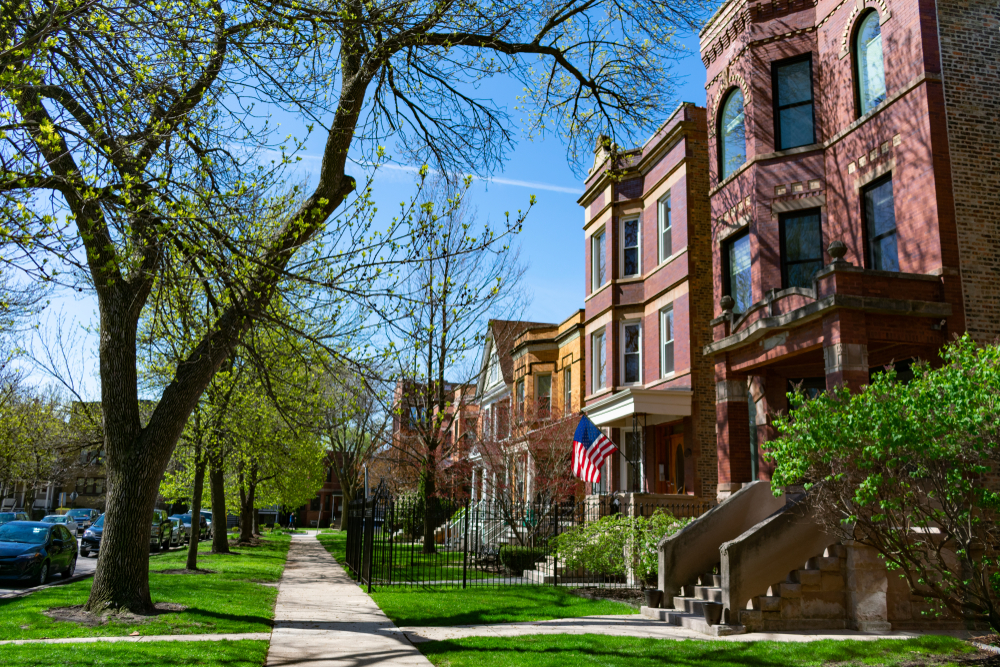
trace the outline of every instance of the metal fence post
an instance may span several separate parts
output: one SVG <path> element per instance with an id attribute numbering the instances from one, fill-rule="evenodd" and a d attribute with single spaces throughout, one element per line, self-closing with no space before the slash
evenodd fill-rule
<path id="1" fill-rule="evenodd" d="M 471 511 L 471 502 L 468 498 L 465 503 L 464 531 L 463 532 L 463 579 L 462 586 L 464 590 L 467 586 L 468 545 L 469 525 L 469 515 Z"/>
<path id="2" fill-rule="evenodd" d="M 374 515 L 375 499 L 373 498 L 370 507 L 367 498 L 365 502 L 364 517 L 364 521 L 362 563 L 362 581 L 367 583 L 367 592 L 371 594 L 371 582 L 372 556 L 374 537 Z"/>
<path id="3" fill-rule="evenodd" d="M 554 523 L 552 533 L 554 537 L 558 535 L 559 527 L 559 502 L 557 499 L 554 503 L 554 508 L 553 517 Z M 553 585 L 558 587 L 558 558 L 556 550 L 552 550 L 553 558 Z"/>

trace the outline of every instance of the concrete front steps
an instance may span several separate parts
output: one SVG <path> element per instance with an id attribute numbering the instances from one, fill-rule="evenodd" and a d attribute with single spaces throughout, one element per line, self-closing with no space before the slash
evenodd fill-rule
<path id="1" fill-rule="evenodd" d="M 784 582 L 773 584 L 767 594 L 754 597 L 751 601 L 752 609 L 738 611 L 739 621 L 751 631 L 800 631 L 824 629 L 848 629 L 845 573 L 846 548 L 841 545 L 832 545 L 822 555 L 809 559 L 804 567 L 791 571 Z"/>
<path id="2" fill-rule="evenodd" d="M 557 566 L 553 556 L 547 556 L 544 560 L 537 563 L 535 570 L 527 570 L 523 571 L 523 577 L 526 582 L 538 584 L 552 584 L 557 583 L 564 584 L 591 584 L 607 582 L 607 578 L 599 575 L 588 575 L 583 569 L 575 568 L 571 569 L 561 565 Z"/>
<path id="3" fill-rule="evenodd" d="M 641 614 L 649 618 L 666 622 L 673 625 L 711 636 L 727 636 L 745 633 L 746 629 L 740 624 L 723 624 L 709 625 L 704 616 L 705 603 L 722 603 L 721 575 L 711 574 L 700 575 L 696 583 L 684 586 L 683 596 L 675 596 L 672 601 L 673 609 L 641 607 Z"/>

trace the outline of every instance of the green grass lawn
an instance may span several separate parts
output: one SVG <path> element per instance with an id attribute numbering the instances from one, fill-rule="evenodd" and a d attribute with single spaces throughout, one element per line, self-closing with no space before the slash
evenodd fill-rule
<path id="1" fill-rule="evenodd" d="M 410 589 L 385 587 L 372 593 L 374 600 L 393 622 L 400 626 L 441 626 L 489 624 L 579 617 L 594 615 L 625 615 L 637 613 L 634 609 L 626 604 L 610 601 L 596 601 L 575 596 L 561 588 L 545 586 L 517 585 L 497 588 L 489 587 L 460 589 L 427 587 Z"/>
<path id="2" fill-rule="evenodd" d="M 335 531 L 328 533 L 321 533 L 316 536 L 320 542 L 339 564 L 344 565 L 346 561 L 346 531 Z"/>
<path id="3" fill-rule="evenodd" d="M 122 636 L 138 630 L 142 635 L 269 632 L 278 590 L 261 582 L 276 583 L 281 577 L 290 540 L 287 536 L 265 537 L 260 546 L 233 548 L 239 555 L 210 555 L 210 543 L 200 544 L 199 567 L 215 571 L 210 574 L 158 574 L 164 570 L 184 568 L 187 553 L 181 551 L 154 556 L 150 561 L 150 585 L 153 601 L 178 603 L 187 607 L 184 611 L 150 617 L 141 622 L 112 622 L 94 627 L 63 621 L 55 621 L 42 613 L 46 609 L 84 604 L 89 594 L 92 579 L 46 589 L 22 598 L 0 600 L 0 639 L 18 639 L 95 636 Z"/>
<path id="4" fill-rule="evenodd" d="M 563 667 L 567 665 L 598 665 L 604 667 L 798 667 L 829 665 L 840 667 L 871 665 L 890 667 L 928 663 L 942 665 L 932 658 L 941 655 L 958 657 L 972 648 L 954 638 L 933 636 L 907 640 L 843 641 L 826 640 L 807 643 L 695 641 L 660 640 L 596 635 L 533 635 L 511 638 L 476 637 L 456 640 L 421 643 L 416 646 L 438 667 Z"/>
<path id="5" fill-rule="evenodd" d="M 264 662 L 268 648 L 268 641 L 243 641 L 195 642 L 160 642 L 138 643 L 130 642 L 81 644 L 17 645 L 0 646 L 0 663 L 7 667 L 27 667 L 57 665 L 64 667 L 144 667 L 196 665 L 206 667 L 260 667 Z"/>

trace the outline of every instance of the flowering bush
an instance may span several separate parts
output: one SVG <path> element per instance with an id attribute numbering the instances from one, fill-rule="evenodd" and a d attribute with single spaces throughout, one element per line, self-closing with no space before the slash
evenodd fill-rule
<path id="1" fill-rule="evenodd" d="M 569 530 L 553 538 L 550 542 L 563 565 L 569 568 L 582 568 L 590 573 L 608 576 L 625 576 L 630 569 L 636 577 L 645 581 L 656 575 L 658 563 L 657 544 L 665 536 L 674 534 L 689 523 L 689 519 L 679 519 L 667 512 L 657 512 L 649 517 L 634 517 L 622 515 L 611 515 Z"/>

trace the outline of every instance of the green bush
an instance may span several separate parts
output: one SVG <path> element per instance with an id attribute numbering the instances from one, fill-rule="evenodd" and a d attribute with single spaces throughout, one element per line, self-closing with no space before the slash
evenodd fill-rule
<path id="1" fill-rule="evenodd" d="M 665 536 L 675 534 L 691 520 L 677 518 L 666 512 L 657 512 L 649 517 L 633 517 L 622 515 L 612 515 L 566 531 L 549 540 L 562 564 L 570 568 L 582 568 L 590 573 L 608 576 L 625 576 L 630 567 L 639 579 L 647 580 L 656 575 L 658 563 L 657 544 Z"/>
<path id="2" fill-rule="evenodd" d="M 544 559 L 548 554 L 548 550 L 543 548 L 534 547 L 512 546 L 502 546 L 500 550 L 499 557 L 501 565 L 509 571 L 519 573 L 525 570 L 531 570 L 535 569 L 535 563 Z"/>

